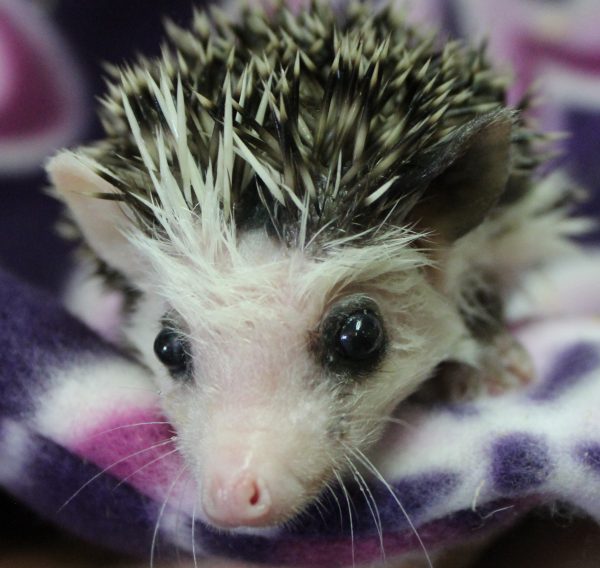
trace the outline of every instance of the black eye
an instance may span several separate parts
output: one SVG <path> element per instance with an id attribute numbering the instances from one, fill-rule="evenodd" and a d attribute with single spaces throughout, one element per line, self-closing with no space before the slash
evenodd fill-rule
<path id="1" fill-rule="evenodd" d="M 318 334 L 311 344 L 323 364 L 339 376 L 364 376 L 375 369 L 384 354 L 386 345 L 386 335 L 382 319 L 375 301 L 363 296 L 347 298 L 332 308 L 322 322 Z"/>
<path id="2" fill-rule="evenodd" d="M 377 315 L 372 311 L 368 309 L 363 309 L 349 315 L 342 323 L 338 331 L 337 338 L 338 344 L 337 348 L 340 355 L 345 358 L 354 361 L 366 361 L 378 357 L 384 342 L 384 333 L 381 321 Z"/>
<path id="3" fill-rule="evenodd" d="M 172 329 L 165 328 L 160 331 L 155 340 L 154 345 L 154 351 L 158 358 L 169 370 L 173 374 L 180 374 L 189 370 L 190 363 L 189 348 L 187 342 L 180 333 Z"/>

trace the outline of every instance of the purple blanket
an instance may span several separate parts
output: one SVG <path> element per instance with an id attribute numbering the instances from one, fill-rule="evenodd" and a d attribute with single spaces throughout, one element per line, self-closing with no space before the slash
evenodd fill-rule
<path id="1" fill-rule="evenodd" d="M 49 520 L 91 541 L 142 556 L 183 551 L 198 557 L 216 554 L 265 562 L 329 567 L 378 560 L 383 546 L 388 557 L 429 553 L 482 537 L 510 524 L 534 506 L 565 502 L 600 521 L 600 318 L 600 258 L 594 255 L 559 264 L 544 275 L 533 276 L 511 307 L 516 332 L 534 357 L 540 379 L 526 391 L 464 405 L 424 409 L 416 406 L 399 409 L 399 425 L 390 429 L 374 460 L 392 488 L 374 476 L 368 487 L 352 482 L 305 515 L 295 527 L 259 534 L 225 535 L 194 522 L 193 482 L 186 477 L 171 439 L 173 432 L 156 410 L 156 396 L 144 371 L 67 314 L 54 298 L 3 272 L 0 279 L 0 485 Z M 44 12 L 26 0 L 0 0 L 0 176 L 3 205 L 0 209 L 0 263 L 32 281 L 55 290 L 64 272 L 64 248 L 50 233 L 57 207 L 33 191 L 45 184 L 38 172 L 42 159 L 57 148 L 93 135 L 93 94 L 99 91 L 98 59 L 118 60 L 137 48 L 159 46 L 161 2 L 128 2 L 116 19 L 113 9 L 100 3 L 82 9 L 79 2 L 64 0 L 52 4 L 54 13 Z M 592 190 L 588 211 L 597 214 L 600 204 L 600 127 L 600 49 L 594 24 L 599 18 L 585 2 L 542 3 L 524 0 L 501 3 L 476 0 L 421 1 L 414 16 L 443 26 L 455 34 L 477 37 L 484 31 L 492 32 L 491 46 L 500 64 L 512 61 L 516 68 L 516 96 L 535 78 L 541 79 L 546 100 L 539 117 L 547 127 L 569 130 L 574 135 L 563 142 L 572 175 Z M 168 9 L 181 20 L 190 9 L 184 1 Z M 138 22 L 141 6 L 148 19 Z"/>
<path id="2" fill-rule="evenodd" d="M 511 523 L 532 506 L 563 501 L 600 520 L 600 324 L 597 316 L 600 300 L 596 287 L 600 271 L 598 256 L 564 262 L 543 275 L 531 278 L 522 297 L 514 301 L 513 310 L 522 316 L 516 332 L 533 356 L 540 378 L 526 390 L 467 404 L 426 408 L 408 405 L 398 411 L 399 422 L 379 444 L 373 461 L 390 484 L 373 475 L 368 486 L 351 481 L 289 528 L 238 535 L 219 533 L 194 520 L 194 482 L 186 475 L 172 439 L 173 431 L 156 410 L 157 396 L 146 373 L 69 316 L 50 298 L 4 273 L 0 280 L 0 316 L 3 351 L 0 360 L 1 415 L 0 436 L 0 484 L 39 513 L 80 536 L 116 549 L 146 556 L 178 549 L 200 557 L 217 554 L 262 562 L 330 567 L 377 560 L 383 547 L 387 557 L 426 551 L 431 555 L 451 545 L 483 537 L 491 531 Z M 526 300 L 543 279 L 546 292 L 533 303 Z M 576 287 L 579 304 L 570 293 Z"/>

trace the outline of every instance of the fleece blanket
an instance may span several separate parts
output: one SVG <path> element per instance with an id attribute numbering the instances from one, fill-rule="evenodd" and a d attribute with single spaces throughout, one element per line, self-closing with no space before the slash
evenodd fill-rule
<path id="1" fill-rule="evenodd" d="M 195 519 L 194 486 L 173 443 L 173 431 L 157 407 L 157 395 L 146 371 L 66 313 L 56 301 L 4 272 L 0 279 L 0 483 L 14 495 L 51 521 L 89 540 L 146 557 L 179 551 L 200 557 L 218 555 L 281 565 L 331 568 L 369 562 L 409 554 L 432 554 L 454 544 L 468 542 L 509 524 L 534 506 L 564 502 L 600 521 L 600 291 L 600 255 L 563 262 L 544 273 L 531 276 L 511 306 L 516 334 L 531 353 L 539 378 L 523 390 L 468 403 L 422 407 L 408 404 L 398 410 L 398 425 L 392 425 L 372 457 L 382 476 L 371 476 L 366 484 L 352 479 L 287 528 L 234 535 L 215 531 Z"/>
<path id="2" fill-rule="evenodd" d="M 376 462 L 394 494 L 377 478 L 370 479 L 369 489 L 351 481 L 321 508 L 309 511 L 295 527 L 258 535 L 224 535 L 194 522 L 193 482 L 187 478 L 171 440 L 172 432 L 157 410 L 156 395 L 143 370 L 66 313 L 52 296 L 28 285 L 24 279 L 56 293 L 66 272 L 66 247 L 53 233 L 58 205 L 39 191 L 46 183 L 41 167 L 44 158 L 60 147 L 96 138 L 101 131 L 94 119 L 95 96 L 103 92 L 101 62 L 131 58 L 135 52 L 157 53 L 162 33 L 161 17 L 167 14 L 184 24 L 195 1 L 127 0 L 115 14 L 113 2 L 0 0 L 0 263 L 22 278 L 0 274 L 0 486 L 43 516 L 90 541 L 145 557 L 181 551 L 199 557 L 216 554 L 268 562 L 330 567 L 381 559 L 382 540 L 387 557 L 435 550 L 483 536 L 510 524 L 532 507 L 564 502 L 600 521 L 600 381 L 597 376 L 600 368 L 600 260 L 597 256 L 560 264 L 545 274 L 531 277 L 510 308 L 516 332 L 532 354 L 539 380 L 524 391 L 471 404 L 432 408 L 406 407 L 398 413 L 403 426 L 391 427 L 380 447 Z M 489 36 L 490 53 L 500 65 L 510 65 L 515 75 L 514 101 L 535 81 L 545 100 L 536 112 L 543 128 L 571 132 L 561 143 L 570 175 L 591 191 L 585 213 L 597 217 L 600 212 L 600 45 L 597 32 L 598 6 L 586 0 L 566 0 L 551 3 L 534 0 L 421 0 L 412 3 L 411 16 L 471 40 Z M 598 243 L 598 230 L 587 240 Z"/>

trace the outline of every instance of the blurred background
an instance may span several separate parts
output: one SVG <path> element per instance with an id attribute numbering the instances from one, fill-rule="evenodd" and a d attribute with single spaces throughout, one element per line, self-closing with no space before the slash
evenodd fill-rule
<path id="1" fill-rule="evenodd" d="M 43 171 L 44 160 L 61 148 L 96 139 L 101 135 L 95 112 L 98 96 L 103 93 L 102 63 L 127 61 L 136 53 L 158 53 L 165 16 L 185 24 L 195 3 L 188 0 L 96 0 L 88 3 L 77 0 L 0 0 L 0 264 L 35 284 L 57 291 L 66 271 L 65 245 L 52 232 L 59 205 L 44 193 L 47 181 Z M 535 113 L 542 129 L 570 133 L 560 144 L 563 153 L 559 164 L 567 169 L 576 182 L 588 188 L 590 197 L 584 209 L 596 217 L 600 210 L 600 2 L 593 0 L 414 0 L 404 3 L 411 18 L 441 29 L 443 34 L 479 41 L 487 37 L 491 55 L 500 69 L 513 75 L 514 83 L 509 102 L 516 102 L 532 86 L 540 101 Z M 587 240 L 597 239 L 600 233 L 594 233 Z"/>
<path id="2" fill-rule="evenodd" d="M 60 207 L 46 192 L 47 181 L 43 169 L 44 161 L 62 147 L 78 145 L 102 136 L 95 114 L 98 96 L 103 93 L 102 63 L 128 61 L 136 53 L 155 54 L 159 51 L 163 20 L 166 16 L 184 25 L 197 2 L 185 0 L 98 0 L 0 0 L 0 265 L 38 286 L 58 293 L 68 268 L 67 245 L 56 236 L 53 229 Z M 444 35 L 478 41 L 487 38 L 491 56 L 501 70 L 511 73 L 515 80 L 509 102 L 517 102 L 530 87 L 541 99 L 533 114 L 542 129 L 570 133 L 559 144 L 562 154 L 556 165 L 565 168 L 576 182 L 588 189 L 590 197 L 581 210 L 596 218 L 600 217 L 600 28 L 600 2 L 595 0 L 415 0 L 405 8 L 412 19 L 440 29 Z M 31 542 L 35 520 L 0 496 L 0 522 L 3 526 L 2 548 L 10 540 Z M 547 546 L 552 534 L 559 534 L 554 544 L 581 536 L 597 545 L 598 531 L 575 524 L 559 533 L 537 520 L 529 520 L 529 537 Z M 533 562 L 498 564 L 500 556 L 522 545 L 523 538 L 511 539 L 489 556 L 484 566 L 534 566 Z M 555 566 L 596 566 L 598 555 L 583 545 L 579 537 L 579 560 Z M 585 237 L 588 244 L 598 240 L 600 231 Z M 541 565 L 550 567 L 554 552 Z M 13 559 L 7 566 L 22 565 Z M 72 565 L 64 559 L 56 565 Z"/>

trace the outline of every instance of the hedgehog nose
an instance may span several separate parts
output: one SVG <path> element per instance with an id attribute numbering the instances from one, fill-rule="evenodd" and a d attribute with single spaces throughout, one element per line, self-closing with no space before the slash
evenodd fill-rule
<path id="1" fill-rule="evenodd" d="M 217 527 L 226 528 L 232 528 L 246 526 L 263 526 L 268 522 L 272 508 L 271 497 L 266 485 L 260 477 L 248 471 L 243 471 L 230 477 L 220 476 L 214 476 L 206 485 L 202 495 L 203 510 L 209 521 Z"/>

